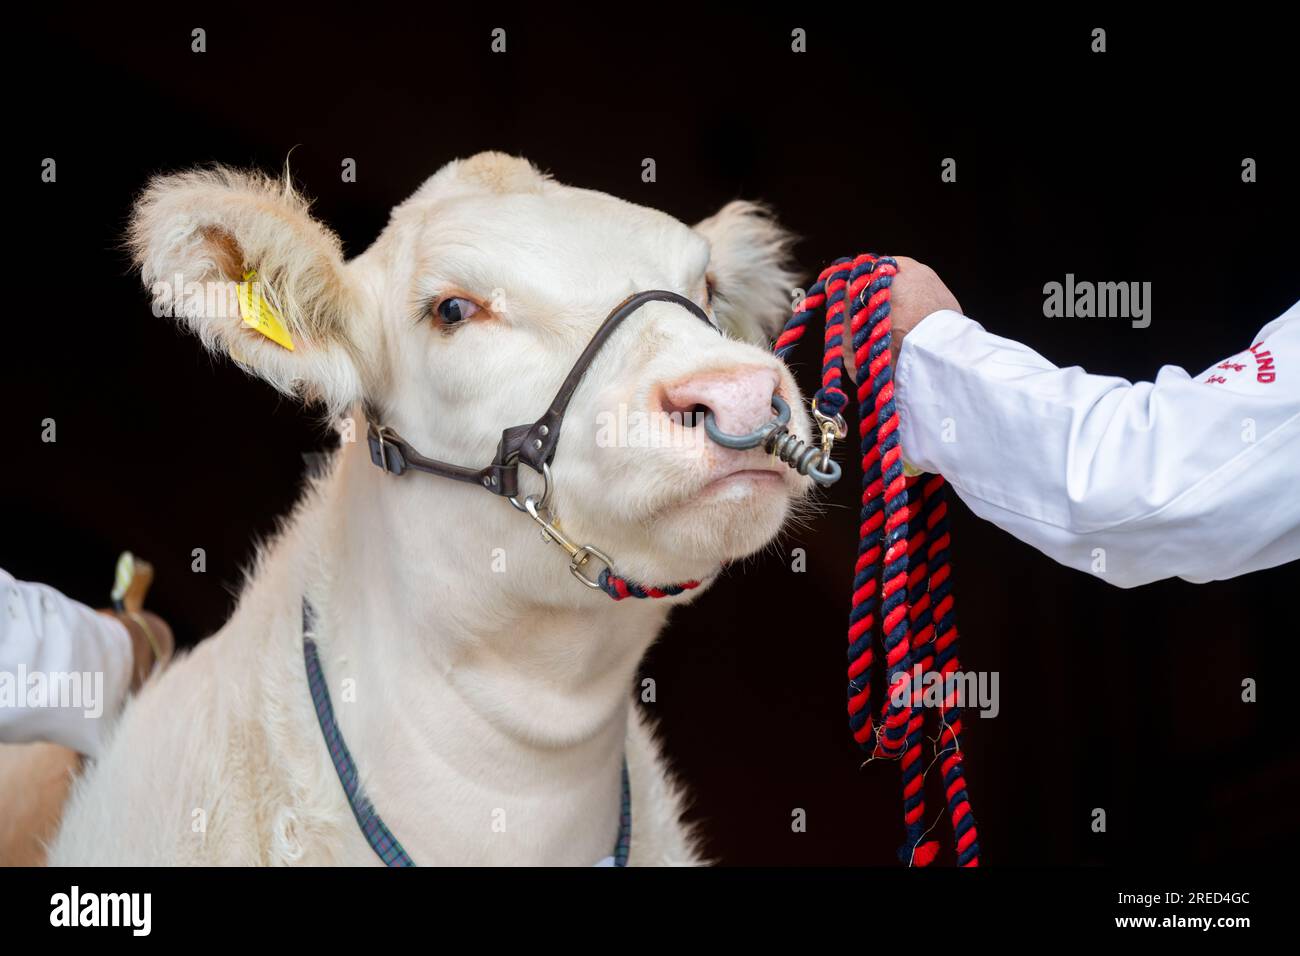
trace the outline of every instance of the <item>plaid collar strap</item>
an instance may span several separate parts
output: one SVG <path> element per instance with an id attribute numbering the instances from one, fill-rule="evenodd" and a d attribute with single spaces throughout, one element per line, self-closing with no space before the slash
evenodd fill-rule
<path id="1" fill-rule="evenodd" d="M 349 804 L 360 827 L 369 844 L 385 865 L 395 867 L 416 866 L 414 862 L 385 824 L 361 789 L 357 769 L 336 722 L 314 635 L 315 612 L 305 596 L 302 603 L 303 649 L 309 688 L 323 736 Z M 598 862 L 595 866 L 626 867 L 628 858 L 631 834 L 631 801 L 629 776 L 625 757 L 622 770 L 621 805 L 619 833 L 612 855 Z"/>

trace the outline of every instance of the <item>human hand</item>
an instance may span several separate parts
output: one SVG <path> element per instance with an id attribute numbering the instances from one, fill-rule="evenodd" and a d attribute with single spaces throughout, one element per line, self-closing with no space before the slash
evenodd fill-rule
<path id="1" fill-rule="evenodd" d="M 174 637 L 170 628 L 164 620 L 149 611 L 119 611 L 106 609 L 99 612 L 118 619 L 127 630 L 133 648 L 133 663 L 131 688 L 133 692 L 139 689 L 155 668 L 155 664 L 165 666 L 172 656 L 174 649 Z"/>
<path id="2" fill-rule="evenodd" d="M 899 267 L 891 288 L 891 362 L 896 368 L 902 343 L 906 335 L 928 316 L 939 310 L 962 311 L 959 302 L 933 269 L 917 260 L 901 256 L 895 257 Z"/>

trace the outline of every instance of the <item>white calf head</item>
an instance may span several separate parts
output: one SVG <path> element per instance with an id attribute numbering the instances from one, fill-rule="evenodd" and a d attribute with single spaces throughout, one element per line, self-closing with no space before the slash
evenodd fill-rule
<path id="1" fill-rule="evenodd" d="M 281 390 L 323 403 L 333 415 L 365 405 L 427 456 L 480 469 L 491 460 L 504 427 L 530 423 L 541 415 L 579 353 L 610 309 L 636 290 L 666 289 L 690 298 L 711 314 L 716 330 L 676 304 L 652 302 L 627 319 L 604 346 L 570 403 L 556 451 L 554 510 L 573 537 L 611 552 L 626 575 L 654 585 L 704 575 L 717 565 L 753 552 L 773 537 L 808 483 L 760 449 L 733 452 L 708 441 L 698 417 L 707 407 L 727 432 L 748 432 L 771 418 L 771 393 L 780 393 L 793 409 L 792 427 L 806 439 L 809 430 L 796 385 L 766 346 L 788 313 L 792 276 L 785 270 L 786 237 L 760 207 L 736 201 L 692 228 L 664 214 L 602 194 L 557 184 L 523 160 L 489 152 L 447 165 L 395 210 L 381 237 L 363 254 L 345 263 L 337 237 L 308 215 L 306 202 L 280 181 L 220 168 L 156 179 L 137 204 L 129 239 L 146 283 L 157 290 L 190 283 L 191 293 L 165 303 L 214 350 L 228 355 Z M 261 292 L 287 324 L 295 348 L 290 351 L 244 325 L 234 305 L 221 309 L 192 289 L 234 282 L 255 269 Z M 375 469 L 375 479 L 417 483 L 428 497 L 447 493 L 449 481 L 424 475 L 386 476 Z M 477 508 L 510 508 L 488 492 L 471 488 Z M 540 481 L 525 467 L 520 476 L 526 490 L 540 490 Z"/>

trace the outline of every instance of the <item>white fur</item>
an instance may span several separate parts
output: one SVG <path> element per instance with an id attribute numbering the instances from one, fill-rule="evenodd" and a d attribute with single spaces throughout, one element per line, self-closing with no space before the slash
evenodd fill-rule
<path id="1" fill-rule="evenodd" d="M 218 169 L 156 180 L 138 205 L 130 241 L 148 284 L 179 270 L 194 282 L 229 279 L 233 270 L 256 267 L 302 345 L 290 354 L 226 317 L 191 310 L 180 318 L 214 350 L 237 350 L 245 364 L 273 384 L 353 415 L 359 440 L 344 443 L 253 568 L 234 614 L 221 631 L 174 664 L 127 708 L 104 757 L 79 783 L 50 856 L 52 863 L 374 864 L 329 760 L 307 691 L 298 614 L 304 593 L 318 610 L 317 639 L 339 722 L 370 798 L 417 863 L 588 865 L 611 851 L 618 823 L 620 766 L 626 751 L 633 786 L 633 864 L 699 863 L 682 805 L 632 685 L 638 664 L 672 607 L 692 598 L 614 602 L 572 580 L 565 556 L 525 516 L 481 488 L 417 474 L 394 478 L 371 466 L 364 444 L 363 399 L 426 455 L 478 466 L 490 460 L 503 427 L 537 419 L 583 345 L 611 307 L 635 289 L 668 288 L 703 301 L 707 271 L 725 297 L 729 332 L 757 342 L 771 332 L 789 293 L 782 233 L 757 207 L 733 204 L 694 230 L 661 213 L 554 182 L 523 161 L 492 152 L 447 165 L 396 210 L 373 247 L 345 264 L 337 242 L 290 189 L 265 178 Z M 727 470 L 773 467 L 764 452 L 729 452 L 676 425 L 673 447 L 607 447 L 598 440 L 601 414 L 654 409 L 661 384 L 690 375 L 756 366 L 777 370 L 803 436 L 809 428 L 792 378 L 767 350 L 712 331 L 679 307 L 653 302 L 618 329 L 578 388 L 565 421 L 555 463 L 555 510 L 569 536 L 610 552 L 624 575 L 652 584 L 708 577 L 771 540 L 809 485 L 778 465 L 779 480 L 709 484 Z M 452 292 L 493 306 L 449 332 L 436 327 L 420 304 Z"/>

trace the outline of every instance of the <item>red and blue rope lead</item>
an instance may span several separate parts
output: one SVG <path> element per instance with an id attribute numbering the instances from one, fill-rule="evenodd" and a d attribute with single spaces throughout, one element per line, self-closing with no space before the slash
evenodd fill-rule
<path id="1" fill-rule="evenodd" d="M 596 579 L 600 589 L 616 601 L 628 598 L 647 599 L 655 599 L 675 596 L 698 587 L 701 582 L 693 580 L 681 583 L 656 586 L 643 585 L 618 575 L 608 568 L 604 568 Z"/>
<path id="2" fill-rule="evenodd" d="M 850 731 L 858 745 L 873 758 L 898 759 L 901 768 L 905 840 L 898 857 L 909 865 L 926 866 L 938 856 L 939 842 L 925 839 L 925 708 L 917 705 L 920 688 L 912 686 L 913 664 L 919 664 L 922 674 L 939 673 L 945 680 L 960 669 L 953 605 L 945 481 L 939 476 L 912 478 L 904 476 L 890 354 L 890 290 L 899 265 L 892 258 L 864 255 L 838 260 L 822 271 L 778 338 L 773 350 L 783 360 L 803 337 L 816 313 L 824 307 L 826 326 L 821 384 L 812 406 L 826 417 L 838 416 L 848 404 L 842 349 L 846 311 L 859 382 L 857 392 L 863 476 L 858 547 L 848 631 L 848 711 Z M 978 840 L 964 773 L 959 703 L 945 684 L 938 716 L 936 759 L 940 766 L 959 866 L 978 866 Z M 875 716 L 871 696 L 878 622 L 887 690 Z"/>

